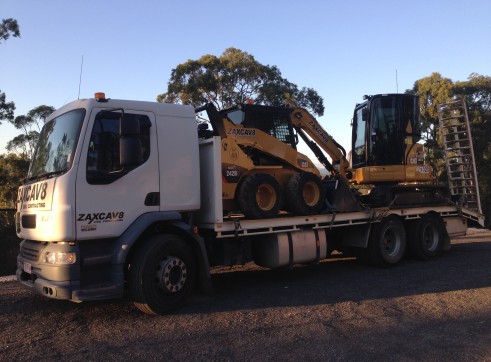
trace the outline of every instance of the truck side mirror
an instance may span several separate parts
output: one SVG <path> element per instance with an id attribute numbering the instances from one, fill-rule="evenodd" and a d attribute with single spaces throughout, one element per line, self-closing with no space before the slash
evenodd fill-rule
<path id="1" fill-rule="evenodd" d="M 142 163 L 143 155 L 143 150 L 140 138 L 140 123 L 138 119 L 123 117 L 120 118 L 120 166 L 125 167 L 135 166 Z"/>

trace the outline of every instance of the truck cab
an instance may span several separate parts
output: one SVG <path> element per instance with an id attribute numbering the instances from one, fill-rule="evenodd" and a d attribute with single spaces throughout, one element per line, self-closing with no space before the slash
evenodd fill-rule
<path id="1" fill-rule="evenodd" d="M 19 188 L 16 218 L 17 235 L 23 240 L 18 260 L 17 278 L 20 282 L 42 294 L 56 298 L 76 300 L 98 299 L 102 294 L 122 295 L 124 261 L 133 244 L 138 243 L 138 236 L 150 225 L 160 222 L 179 228 L 189 228 L 182 221 L 188 212 L 200 209 L 199 158 L 194 108 L 187 106 L 149 102 L 112 100 L 99 93 L 95 98 L 75 101 L 59 109 L 48 118 L 43 128 L 24 184 Z"/>

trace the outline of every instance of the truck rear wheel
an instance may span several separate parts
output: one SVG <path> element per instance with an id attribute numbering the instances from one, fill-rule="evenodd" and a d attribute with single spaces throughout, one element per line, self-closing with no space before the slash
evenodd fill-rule
<path id="1" fill-rule="evenodd" d="M 285 197 L 288 208 L 288 210 L 298 215 L 312 215 L 320 212 L 324 204 L 325 194 L 325 189 L 322 184 L 320 178 L 313 174 L 306 172 L 293 174 L 288 181 L 286 188 L 286 192 Z"/>
<path id="2" fill-rule="evenodd" d="M 389 266 L 397 264 L 404 256 L 406 248 L 406 235 L 403 223 L 396 217 L 388 217 L 379 223 L 373 225 L 370 236 L 367 253 L 370 262 L 378 266 Z"/>
<path id="3" fill-rule="evenodd" d="M 237 200 L 238 204 L 245 216 L 252 219 L 269 218 L 277 216 L 280 210 L 281 201 L 280 196 L 280 187 L 278 183 L 273 177 L 268 174 L 260 173 L 255 173 L 247 176 L 240 185 L 238 189 Z"/>
<path id="4" fill-rule="evenodd" d="M 442 220 L 438 215 L 432 214 L 427 214 L 418 220 L 409 235 L 408 247 L 411 254 L 414 257 L 421 260 L 428 260 L 436 258 L 441 255 L 444 249 L 445 239 L 445 227 Z"/>
<path id="5" fill-rule="evenodd" d="M 129 269 L 128 284 L 131 297 L 136 307 L 147 314 L 164 314 L 180 307 L 184 304 L 192 292 L 195 278 L 195 265 L 192 252 L 182 239 L 174 235 L 155 235 L 133 255 Z"/>

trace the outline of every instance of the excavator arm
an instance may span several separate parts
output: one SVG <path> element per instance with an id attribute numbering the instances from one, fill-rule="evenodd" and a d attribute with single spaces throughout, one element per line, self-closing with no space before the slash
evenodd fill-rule
<path id="1" fill-rule="evenodd" d="M 313 152 L 321 163 L 330 171 L 338 174 L 345 178 L 347 177 L 347 170 L 349 167 L 349 162 L 346 156 L 346 152 L 342 146 L 334 140 L 334 139 L 330 134 L 326 132 L 318 122 L 307 110 L 298 107 L 293 109 L 291 118 L 293 126 L 301 137 Z M 327 159 L 322 151 L 328 154 L 332 158 L 332 163 Z"/>

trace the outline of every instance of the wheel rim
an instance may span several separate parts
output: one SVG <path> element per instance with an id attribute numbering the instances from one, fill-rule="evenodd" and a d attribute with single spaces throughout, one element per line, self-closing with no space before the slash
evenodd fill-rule
<path id="1" fill-rule="evenodd" d="M 434 252 L 438 247 L 439 241 L 439 237 L 438 230 L 434 227 L 432 225 L 428 224 L 429 225 L 426 225 L 423 231 L 422 240 L 422 245 L 424 249 L 425 250 L 429 252 Z"/>
<path id="2" fill-rule="evenodd" d="M 276 194 L 274 189 L 272 185 L 266 184 L 261 184 L 258 188 L 257 192 L 256 193 L 256 202 L 259 207 L 263 210 L 267 211 L 272 209 L 274 206 L 276 202 Z"/>
<path id="3" fill-rule="evenodd" d="M 401 238 L 397 232 L 392 228 L 391 228 L 387 230 L 386 231 L 383 236 L 382 251 L 386 256 L 391 257 L 396 257 L 400 251 L 401 247 Z"/>
<path id="4" fill-rule="evenodd" d="M 167 293 L 175 293 L 180 291 L 184 287 L 187 277 L 187 269 L 185 263 L 180 258 L 173 256 L 168 256 L 160 262 L 156 277 L 157 277 L 158 284 L 160 289 Z"/>
<path id="5" fill-rule="evenodd" d="M 309 206 L 313 206 L 317 205 L 320 197 L 320 191 L 317 184 L 315 182 L 309 181 L 304 185 L 303 192 L 303 198 L 305 203 Z"/>

